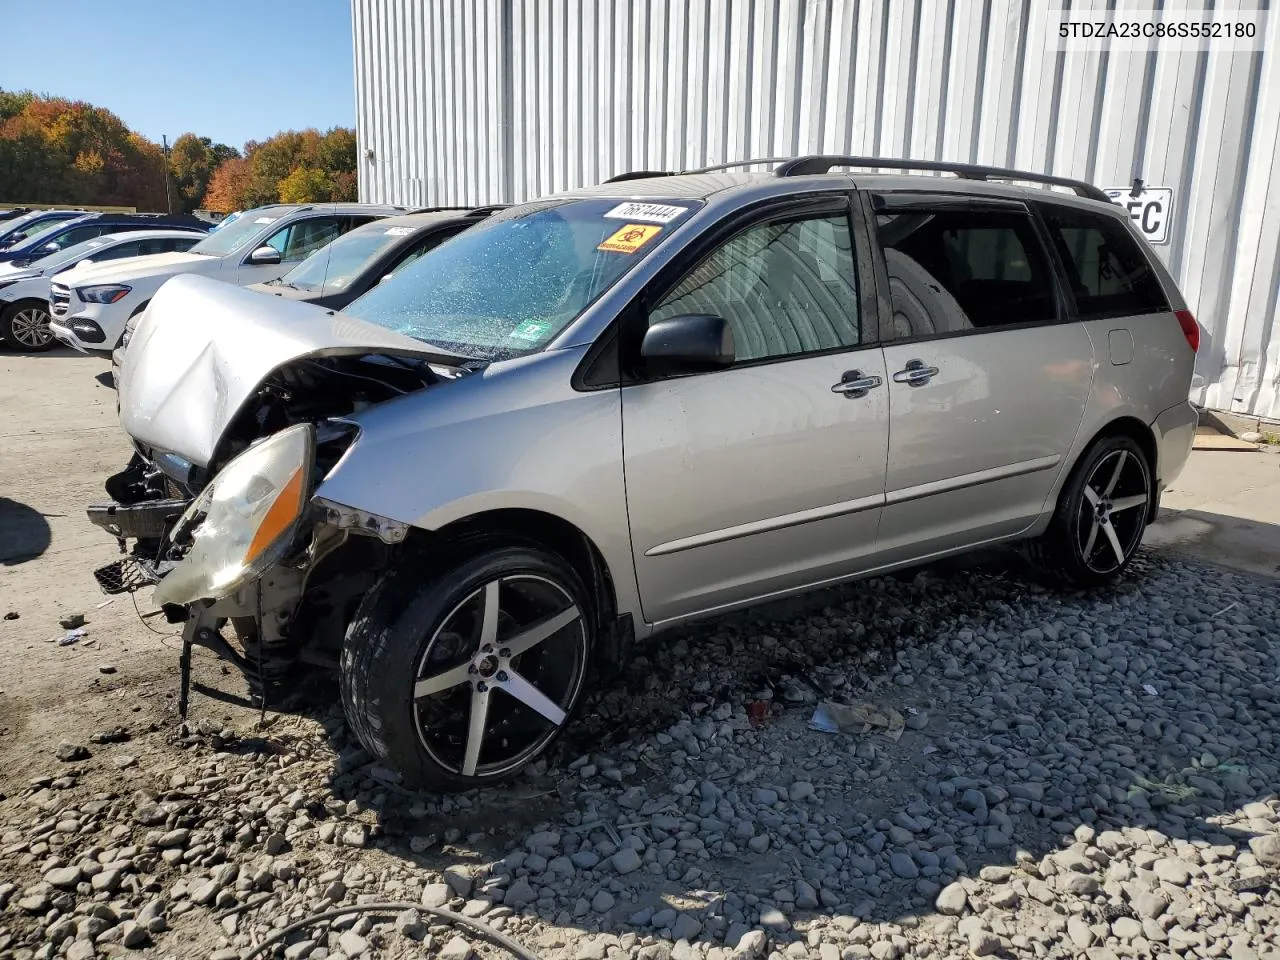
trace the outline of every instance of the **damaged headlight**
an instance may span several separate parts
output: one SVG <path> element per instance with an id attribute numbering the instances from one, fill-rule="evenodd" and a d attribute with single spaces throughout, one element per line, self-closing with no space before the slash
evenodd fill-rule
<path id="1" fill-rule="evenodd" d="M 192 543 L 184 559 L 168 573 L 156 588 L 156 600 L 162 604 L 185 604 L 201 599 L 218 599 L 228 596 L 278 562 L 292 540 L 308 498 L 315 445 L 315 427 L 308 423 L 291 426 L 243 452 L 222 469 L 173 528 L 176 538 L 189 533 Z"/>

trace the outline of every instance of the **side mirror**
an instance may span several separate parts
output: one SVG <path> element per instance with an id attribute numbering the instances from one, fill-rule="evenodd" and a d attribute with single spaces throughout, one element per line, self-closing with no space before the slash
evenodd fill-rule
<path id="1" fill-rule="evenodd" d="M 269 245 L 263 245 L 252 251 L 248 258 L 248 263 L 255 265 L 276 265 L 281 263 L 282 259 L 280 251 Z"/>
<path id="2" fill-rule="evenodd" d="M 645 372 L 655 376 L 700 372 L 725 368 L 734 363 L 735 351 L 732 330 L 722 317 L 708 314 L 689 314 L 669 318 L 651 324 L 643 337 L 640 350 Z"/>

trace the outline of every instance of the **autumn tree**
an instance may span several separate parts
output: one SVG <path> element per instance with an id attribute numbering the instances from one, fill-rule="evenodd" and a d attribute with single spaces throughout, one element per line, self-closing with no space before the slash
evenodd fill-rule
<path id="1" fill-rule="evenodd" d="M 240 157 L 239 151 L 225 144 L 212 142 L 211 138 L 188 132 L 181 135 L 175 140 L 170 150 L 169 162 L 171 175 L 183 210 L 189 212 L 201 207 L 213 173 L 224 160 Z"/>
<path id="2" fill-rule="evenodd" d="M 202 201 L 203 208 L 220 213 L 228 213 L 253 206 L 245 200 L 252 176 L 249 160 L 238 157 L 226 159 L 214 170 Z"/>
<path id="3" fill-rule="evenodd" d="M 279 200 L 283 203 L 311 203 L 331 200 L 333 185 L 329 178 L 323 171 L 313 167 L 299 166 L 279 182 Z"/>

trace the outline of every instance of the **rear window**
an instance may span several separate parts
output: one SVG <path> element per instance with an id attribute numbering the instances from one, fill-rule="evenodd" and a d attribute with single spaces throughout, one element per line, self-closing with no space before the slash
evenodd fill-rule
<path id="1" fill-rule="evenodd" d="M 1081 319 L 1093 319 L 1164 312 L 1170 309 L 1166 295 L 1138 241 L 1119 219 L 1056 205 L 1043 205 L 1042 214 L 1062 258 Z"/>
<path id="2" fill-rule="evenodd" d="M 1057 315 L 1055 290 L 1047 258 L 1028 213 L 999 210 L 932 210 L 923 208 L 898 211 L 878 217 L 878 231 L 889 277 L 895 337 L 907 338 L 1054 321 Z"/>

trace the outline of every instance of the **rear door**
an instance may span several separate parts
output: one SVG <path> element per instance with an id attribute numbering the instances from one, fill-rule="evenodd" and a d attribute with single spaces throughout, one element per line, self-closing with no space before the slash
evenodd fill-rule
<path id="1" fill-rule="evenodd" d="M 734 334 L 736 362 L 727 370 L 650 380 L 641 371 L 621 390 L 626 491 L 636 573 L 645 619 L 658 623 L 849 575 L 865 566 L 873 551 L 884 488 L 888 409 L 883 357 L 875 341 L 876 317 L 867 250 L 861 250 L 865 274 L 856 269 L 850 198 L 844 193 L 787 202 L 758 212 L 716 239 L 682 276 L 672 276 L 646 295 L 635 321 L 641 335 L 651 322 L 684 314 L 715 314 L 726 318 Z"/>
<path id="2" fill-rule="evenodd" d="M 873 199 L 893 317 L 884 347 L 891 415 L 885 507 L 878 537 L 883 561 L 900 562 L 1019 533 L 1040 516 L 1059 472 L 1064 469 L 1085 409 L 1094 372 L 1091 338 L 1068 310 L 1039 223 L 1023 203 L 995 199 L 888 195 Z"/>

